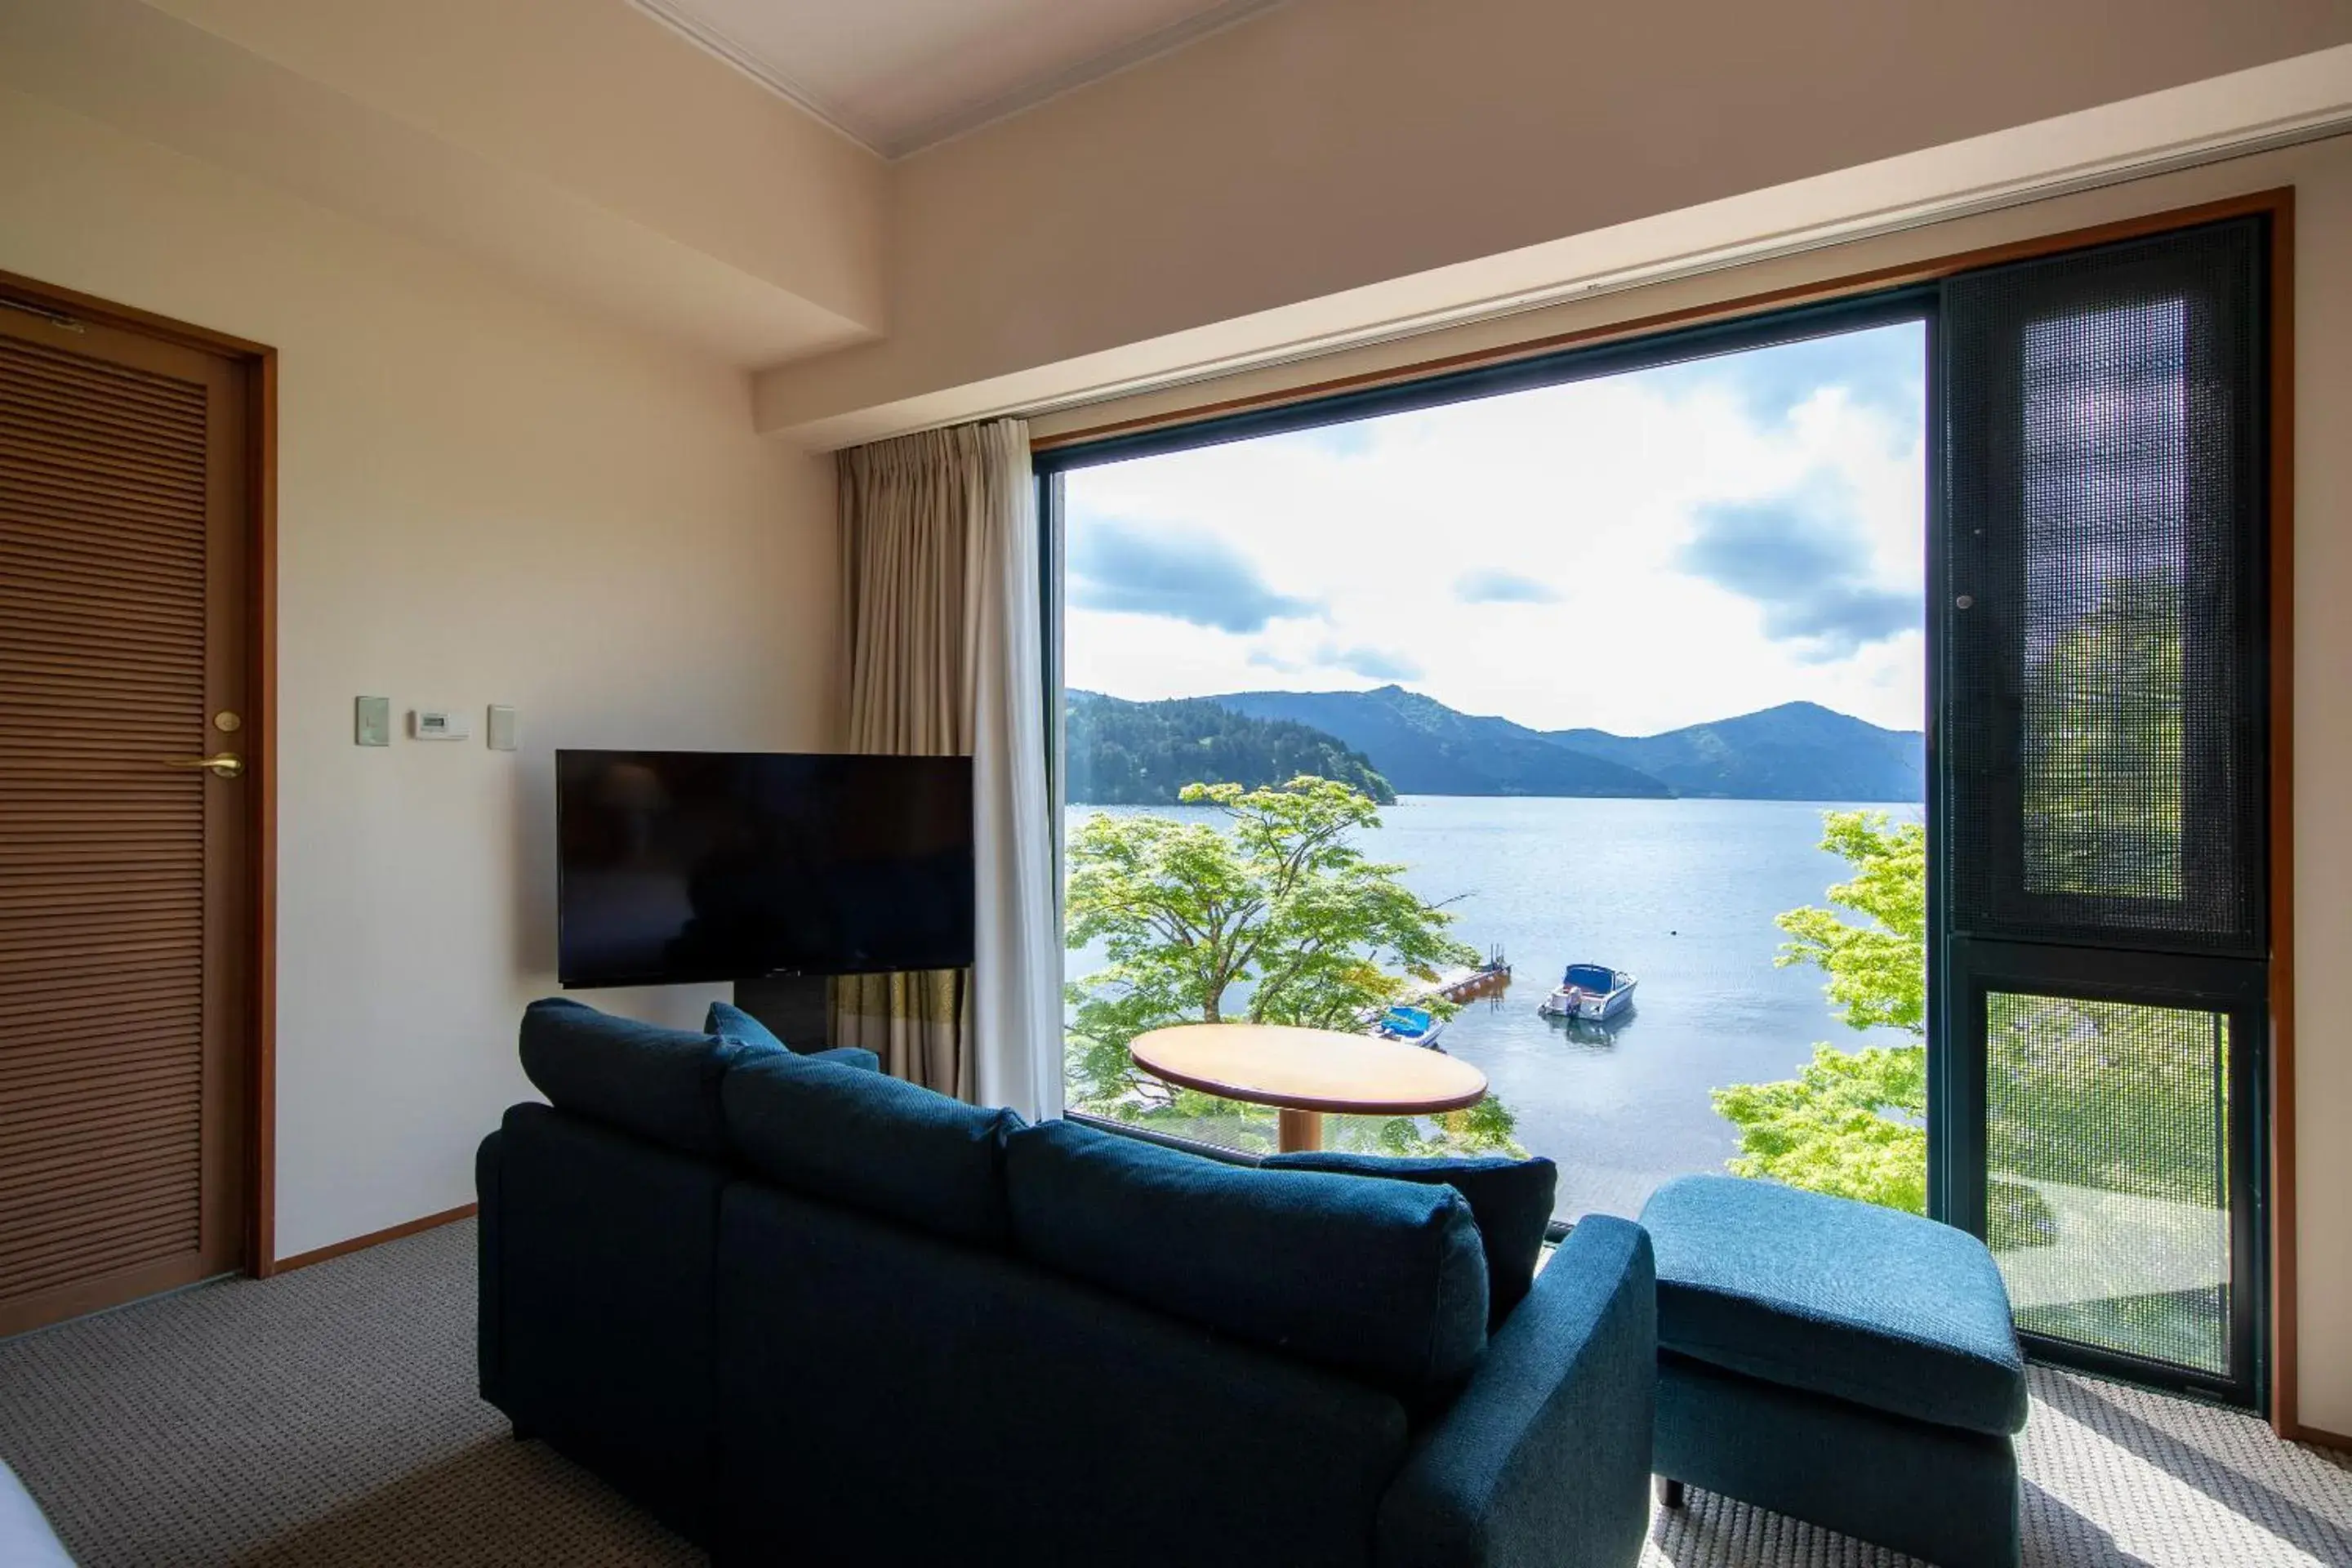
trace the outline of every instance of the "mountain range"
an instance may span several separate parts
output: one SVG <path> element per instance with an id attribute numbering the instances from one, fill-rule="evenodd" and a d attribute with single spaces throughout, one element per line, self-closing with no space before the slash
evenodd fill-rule
<path id="1" fill-rule="evenodd" d="M 1364 692 L 1238 692 L 1172 703 L 1137 703 L 1074 693 L 1123 710 L 1185 710 L 1151 717 L 1152 726 L 1169 731 L 1153 744 L 1155 772 L 1204 761 L 1217 742 L 1188 731 L 1212 727 L 1197 710 L 1204 703 L 1252 719 L 1301 726 L 1329 741 L 1350 765 L 1360 759 L 1399 794 L 1655 798 L 1693 797 L 1902 802 L 1924 799 L 1924 736 L 1918 731 L 1891 731 L 1806 701 L 1647 736 L 1628 737 L 1590 728 L 1543 732 L 1497 717 L 1465 714 L 1424 695 L 1391 684 Z M 1071 732 L 1072 799 L 1078 799 L 1092 743 L 1075 724 Z M 1316 742 L 1285 730 L 1279 748 L 1283 758 L 1313 753 Z M 1122 730 L 1142 721 L 1121 714 Z M 1097 710 L 1097 724 L 1112 711 Z"/>
<path id="2" fill-rule="evenodd" d="M 1424 695 L 1391 685 L 1362 692 L 1246 692 L 1212 696 L 1205 700 L 1255 718 L 1289 721 L 1310 726 L 1366 754 L 1397 791 L 1403 794 L 1666 798 L 1675 794 L 1669 784 L 1633 766 L 1564 747 L 1538 732 L 1502 719 L 1465 714 Z"/>
<path id="3" fill-rule="evenodd" d="M 1677 795 L 1694 797 L 1910 802 L 1925 800 L 1924 733 L 1887 730 L 1813 703 L 1801 701 L 1645 737 L 1627 738 L 1591 728 L 1546 732 L 1549 739 L 1568 748 L 1639 769 L 1670 784 Z"/>

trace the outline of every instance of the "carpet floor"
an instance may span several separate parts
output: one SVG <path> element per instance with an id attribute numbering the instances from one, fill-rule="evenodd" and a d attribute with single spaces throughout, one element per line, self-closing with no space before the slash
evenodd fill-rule
<path id="1" fill-rule="evenodd" d="M 40 1501 L 82 1568 L 228 1563 L 285 1568 L 354 1565 L 649 1565 L 700 1563 L 702 1556 L 541 1444 L 511 1441 L 503 1417 L 474 1394 L 474 1227 L 461 1223 L 268 1280 L 218 1282 L 0 1342 L 0 1455 Z M 2032 1420 L 2022 1442 L 2027 1563 L 2034 1568 L 2352 1568 L 2352 1461 L 2277 1441 L 2257 1419 L 2039 1368 Z M 1906 1568 L 1911 1560 L 1696 1490 L 1687 1509 L 1656 1516 L 1643 1568 Z"/>

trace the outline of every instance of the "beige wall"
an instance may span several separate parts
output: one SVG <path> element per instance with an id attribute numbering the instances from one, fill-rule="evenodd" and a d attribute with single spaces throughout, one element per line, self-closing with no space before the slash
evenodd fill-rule
<path id="1" fill-rule="evenodd" d="M 324 5 L 295 0 L 44 0 L 0 6 L 0 83 L 340 212 L 489 264 L 527 289 L 570 300 L 740 365 L 765 364 L 873 337 L 886 325 L 887 165 L 622 0 L 404 0 Z"/>
<path id="2" fill-rule="evenodd" d="M 471 1201 L 471 1150 L 505 1105 L 525 1094 L 513 1047 L 520 1007 L 553 988 L 551 748 L 588 744 L 806 748 L 828 740 L 833 637 L 830 468 L 751 434 L 740 372 L 654 344 L 509 288 L 475 268 L 22 97 L 0 94 L 0 268 L 275 345 L 279 357 L 279 879 L 277 1247 L 285 1257 Z M 362 692 L 471 713 L 474 742 L 353 746 L 352 699 Z M 479 741 L 483 704 L 518 706 L 524 749 L 493 754 Z M 616 999 L 652 1016 L 698 1013 L 704 993 L 684 990 Z"/>
<path id="3" fill-rule="evenodd" d="M 1680 0 L 1647 5 L 1547 5 L 1520 0 L 1297 0 L 1242 26 L 898 164 L 889 336 L 775 373 L 763 391 L 763 421 L 778 430 L 1664 214 L 2352 41 L 2352 7 L 2333 0 L 1981 0 L 1963 5 Z"/>
<path id="4" fill-rule="evenodd" d="M 2291 184 L 2296 191 L 2296 335 L 2295 822 L 2297 1163 L 2301 1419 L 2317 1428 L 2352 1436 L 2352 824 L 2340 782 L 2352 773 L 2352 620 L 2339 605 L 2352 592 L 2352 450 L 2336 435 L 2352 418 L 2352 137 L 2344 137 L 1745 268 L 1173 390 L 1042 416 L 1032 423 L 1034 438 L 1334 379 L 1401 369 L 1423 361 L 1572 332 L 1982 247 Z"/>
<path id="5" fill-rule="evenodd" d="M 144 0 L 148 4 L 449 142 L 543 177 L 869 329 L 885 321 L 882 256 L 887 171 L 881 159 L 619 0 L 585 5 L 574 0 L 400 0 L 399 5 L 319 5 L 316 0 Z"/>

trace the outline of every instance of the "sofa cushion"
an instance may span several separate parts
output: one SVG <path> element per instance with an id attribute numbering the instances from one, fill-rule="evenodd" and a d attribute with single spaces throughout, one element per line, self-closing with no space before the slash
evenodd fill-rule
<path id="1" fill-rule="evenodd" d="M 1989 1250 L 1972 1236 L 1924 1217 L 1763 1182 L 1724 1176 L 1691 1176 L 1669 1183 L 1652 1196 L 1641 1215 L 1655 1247 L 1661 1347 L 1717 1367 L 1933 1424 L 2002 1436 L 2022 1429 L 2029 1406 L 2024 1367 L 2003 1280 Z"/>
<path id="2" fill-rule="evenodd" d="M 738 1040 L 749 1045 L 778 1051 L 795 1049 L 754 1016 L 728 1002 L 713 1001 L 707 1011 L 704 1027 L 708 1033 Z M 875 1072 L 881 1070 L 878 1054 L 857 1047 L 837 1047 L 800 1053 L 814 1058 Z"/>
<path id="3" fill-rule="evenodd" d="M 1006 1180 L 1015 1247 L 1034 1260 L 1138 1302 L 1250 1342 L 1349 1373 L 1424 1406 L 1452 1394 L 1486 1346 L 1486 1274 L 1478 1232 L 1468 1205 L 1451 1186 L 1371 1182 L 1320 1172 L 1243 1168 L 1062 1121 L 1016 1131 L 1006 1142 Z"/>
<path id="4" fill-rule="evenodd" d="M 976 1107 L 887 1075 L 786 1052 L 765 1058 L 728 1074 L 722 1099 L 732 1147 L 754 1170 L 782 1186 L 937 1234 L 983 1246 L 1002 1246 L 1007 1232 L 1003 1148 L 1004 1134 L 1023 1123 L 1010 1110 Z"/>
<path id="5" fill-rule="evenodd" d="M 1487 1269 L 1489 1332 L 1496 1329 L 1531 1288 L 1553 1212 L 1557 1181 L 1557 1164 L 1547 1157 L 1516 1161 L 1506 1157 L 1414 1158 L 1321 1151 L 1275 1154 L 1263 1163 L 1270 1168 L 1330 1172 L 1450 1186 L 1467 1200 L 1479 1230 Z"/>
<path id="6" fill-rule="evenodd" d="M 756 1017 L 730 1003 L 714 1000 L 708 1007 L 704 1023 L 705 1033 L 716 1036 L 723 1036 L 772 1051 L 782 1051 L 791 1048 L 784 1040 Z"/>
<path id="7" fill-rule="evenodd" d="M 605 1014 L 568 998 L 535 1001 L 526 1009 L 520 1030 L 520 1062 L 529 1079 L 558 1109 L 660 1144 L 711 1159 L 724 1156 L 728 1142 L 719 1097 L 719 1084 L 731 1067 L 774 1053 L 746 1042 L 656 1026 Z"/>

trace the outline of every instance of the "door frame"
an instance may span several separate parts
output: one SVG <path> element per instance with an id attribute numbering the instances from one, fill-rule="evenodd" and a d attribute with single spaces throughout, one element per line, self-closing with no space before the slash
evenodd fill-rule
<path id="1" fill-rule="evenodd" d="M 246 488 L 247 517 L 247 647 L 248 650 L 247 781 L 249 853 L 248 984 L 252 1000 L 245 1048 L 246 1078 L 242 1095 L 245 1192 L 240 1253 L 245 1274 L 263 1279 L 277 1271 L 274 1228 L 277 818 L 277 350 L 267 345 L 5 271 L 0 271 L 0 306 L 47 318 L 66 330 L 84 321 L 167 342 L 228 359 L 240 369 L 247 414 Z"/>
<path id="2" fill-rule="evenodd" d="M 1217 424 L 1242 435 L 1278 427 L 1282 412 L 1375 401 L 1374 395 L 1467 372 L 1497 369 L 1566 351 L 1630 343 L 1687 329 L 1736 322 L 1943 281 L 1958 273 L 2256 214 L 2270 218 L 2269 464 L 2269 788 L 2268 1184 L 2269 1340 L 2267 1412 L 2274 1432 L 2289 1440 L 2313 1436 L 2299 1421 L 2295 1240 L 2294 675 L 2294 187 L 2284 186 L 1823 279 L 1529 340 L 1239 396 L 1207 396 L 1198 405 L 1068 430 L 1032 443 L 1036 455 L 1085 447 L 1097 461 L 1166 448 L 1198 443 L 1202 425 Z M 1930 778 L 1941 750 L 1932 712 L 1927 728 Z M 1039 465 L 1054 471 L 1076 465 L 1067 455 Z"/>

